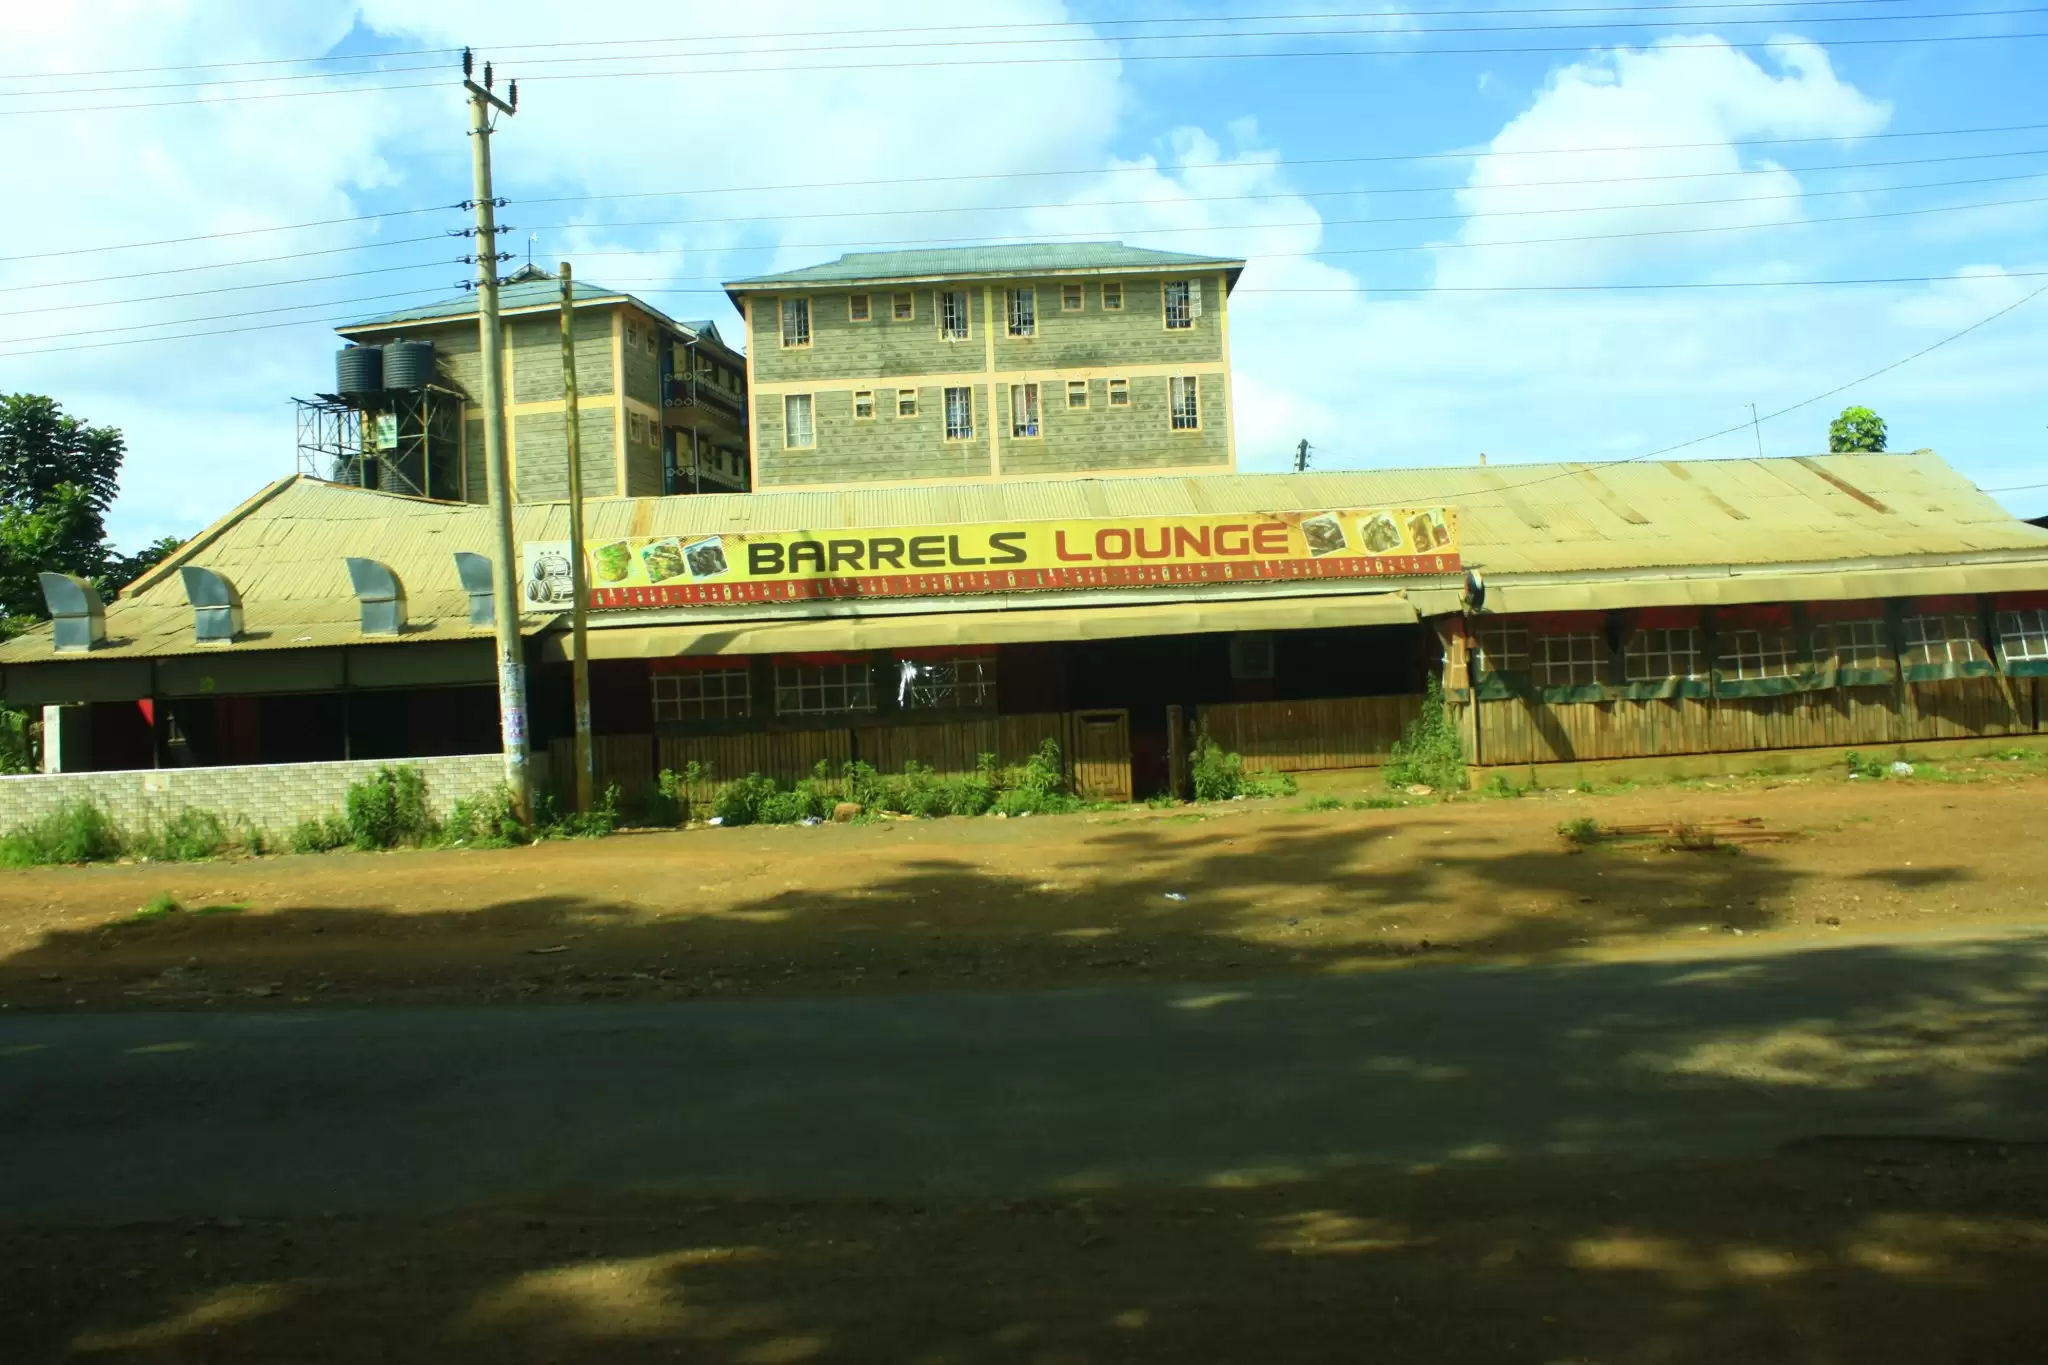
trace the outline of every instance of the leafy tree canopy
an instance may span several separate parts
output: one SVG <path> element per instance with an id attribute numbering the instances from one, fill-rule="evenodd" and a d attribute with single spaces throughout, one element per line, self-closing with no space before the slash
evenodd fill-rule
<path id="1" fill-rule="evenodd" d="M 1829 426 L 1829 448 L 1831 453 L 1883 453 L 1886 449 L 1886 423 L 1869 407 L 1853 406 L 1846 408 Z"/>

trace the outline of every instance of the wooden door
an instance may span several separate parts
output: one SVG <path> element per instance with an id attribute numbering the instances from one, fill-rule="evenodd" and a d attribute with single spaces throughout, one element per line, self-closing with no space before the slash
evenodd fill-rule
<path id="1" fill-rule="evenodd" d="M 1132 795 L 1131 754 L 1128 710 L 1117 709 L 1073 712 L 1073 778 L 1076 792 L 1087 800 L 1128 802 Z"/>

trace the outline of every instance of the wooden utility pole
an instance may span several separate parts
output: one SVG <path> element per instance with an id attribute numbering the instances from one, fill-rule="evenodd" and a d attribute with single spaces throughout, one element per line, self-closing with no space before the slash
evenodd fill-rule
<path id="1" fill-rule="evenodd" d="M 490 155 L 491 113 L 516 114 L 516 81 L 510 88 L 510 102 L 493 95 L 491 64 L 485 63 L 482 86 L 471 80 L 471 53 L 463 50 L 464 86 L 469 95 L 472 147 L 481 374 L 480 383 L 489 499 L 495 535 L 492 554 L 494 619 L 505 778 L 519 820 L 530 823 L 532 816 L 525 667 L 519 627 L 520 577 L 514 538 L 503 382 L 502 336 L 499 312 L 495 208 Z"/>
<path id="2" fill-rule="evenodd" d="M 560 316 L 569 493 L 571 578 L 573 598 L 571 609 L 574 724 L 575 795 L 578 812 L 590 812 L 594 801 L 594 772 L 588 662 L 586 643 L 588 587 L 585 557 L 579 397 L 576 364 L 572 266 L 566 260 L 560 264 Z"/>
<path id="3" fill-rule="evenodd" d="M 1306 472 L 1309 462 L 1310 443 L 1305 437 L 1299 443 L 1296 454 L 1295 467 L 1295 472 Z"/>

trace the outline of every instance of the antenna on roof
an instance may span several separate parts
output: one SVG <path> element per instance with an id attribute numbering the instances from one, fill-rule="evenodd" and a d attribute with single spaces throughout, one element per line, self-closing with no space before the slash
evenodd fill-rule
<path id="1" fill-rule="evenodd" d="M 529 268 L 533 268 L 533 258 L 535 242 L 537 236 L 537 232 L 529 231 L 529 247 L 527 264 Z"/>

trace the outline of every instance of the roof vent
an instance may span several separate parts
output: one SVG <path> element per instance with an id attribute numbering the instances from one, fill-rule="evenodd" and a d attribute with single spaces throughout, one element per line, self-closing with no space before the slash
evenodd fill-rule
<path id="1" fill-rule="evenodd" d="M 391 569 L 376 560 L 348 557 L 345 562 L 354 593 L 359 602 L 362 634 L 366 636 L 396 636 L 402 633 L 407 621 L 407 607 L 403 584 Z"/>
<path id="2" fill-rule="evenodd" d="M 454 557 L 460 581 L 469 598 L 469 625 L 474 626 L 492 626 L 495 621 L 492 566 L 490 561 L 486 556 L 472 552 L 456 551 Z"/>
<path id="3" fill-rule="evenodd" d="M 242 634 L 244 626 L 242 598 L 225 576 L 211 569 L 187 566 L 180 569 L 184 589 L 194 612 L 195 637 L 201 643 L 234 641 Z"/>
<path id="4" fill-rule="evenodd" d="M 38 575 L 44 597 L 53 619 L 54 649 L 59 652 L 79 652 L 88 651 L 104 643 L 106 636 L 103 604 L 95 588 L 84 578 L 44 571 Z"/>

